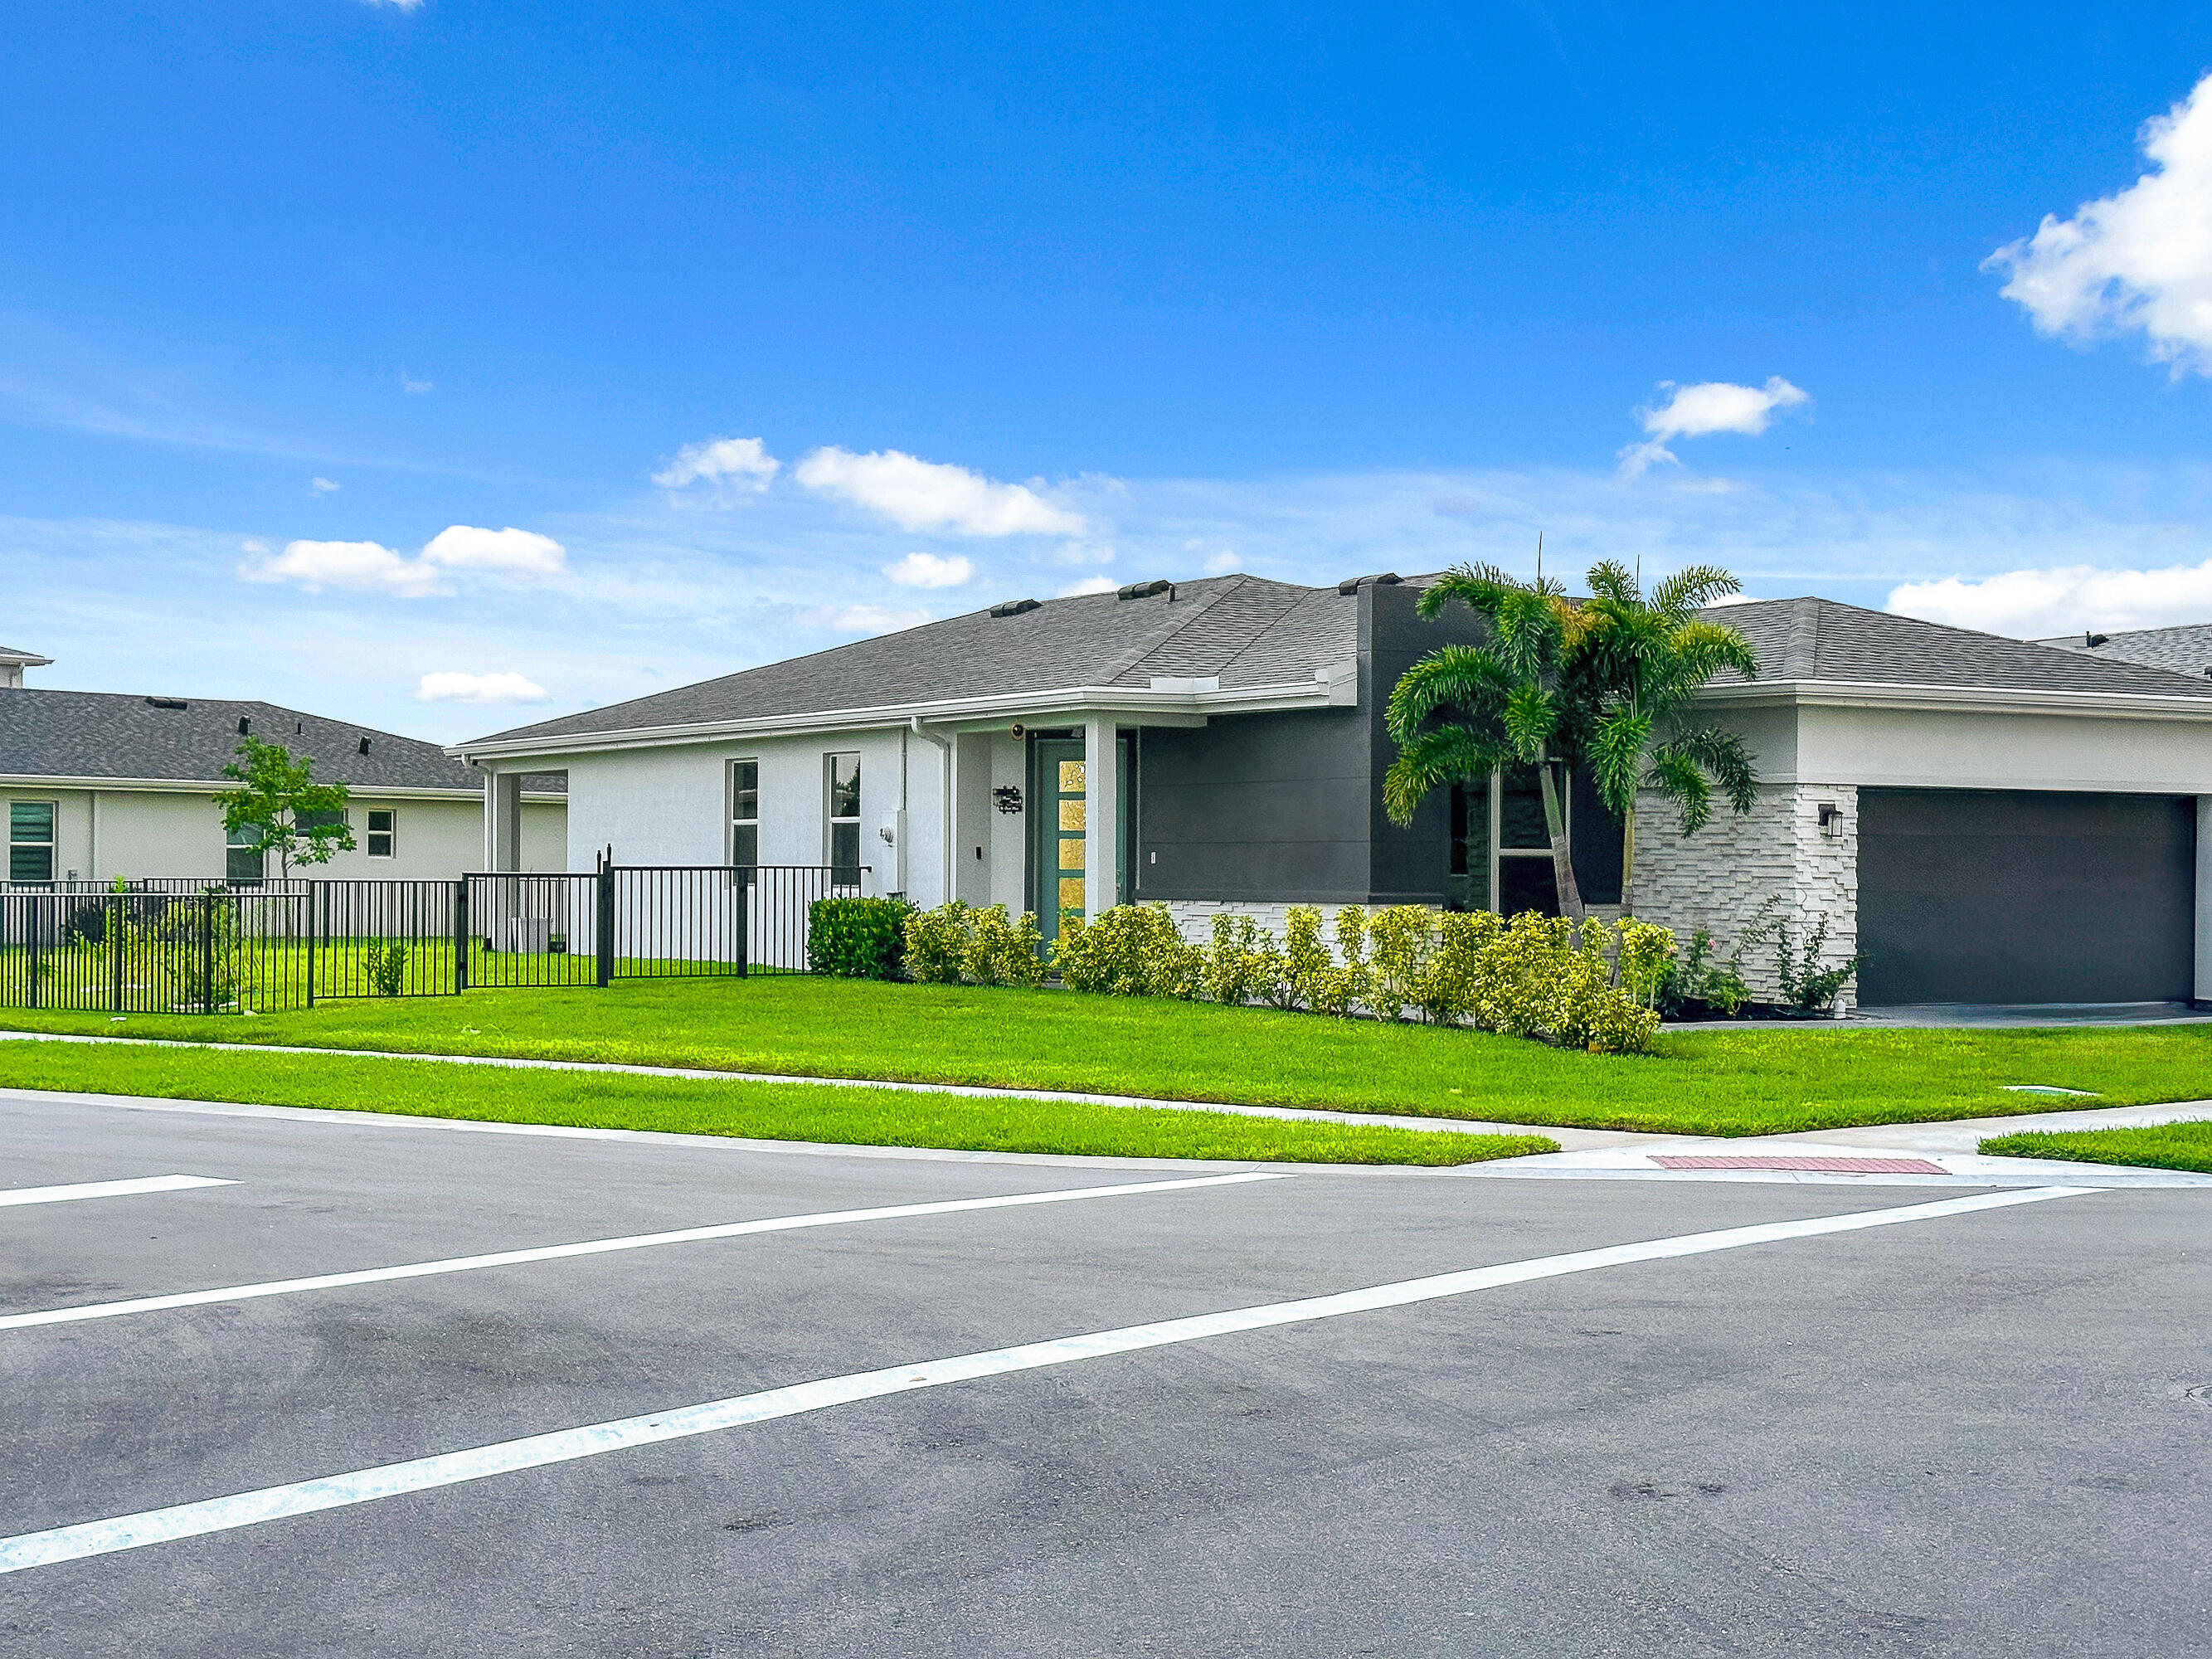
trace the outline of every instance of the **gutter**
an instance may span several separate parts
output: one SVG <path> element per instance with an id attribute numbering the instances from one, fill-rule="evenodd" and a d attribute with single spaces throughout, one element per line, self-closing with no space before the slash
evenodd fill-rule
<path id="1" fill-rule="evenodd" d="M 197 781 L 169 779 L 144 779 L 31 774 L 17 775 L 0 774 L 0 787 L 198 794 L 232 791 L 240 787 L 237 780 Z M 359 785 L 346 785 L 349 798 L 376 800 L 481 803 L 482 787 L 441 788 L 421 787 Z M 564 803 L 568 798 L 564 792 L 530 791 L 524 799 L 536 802 Z"/>
<path id="2" fill-rule="evenodd" d="M 1157 722 L 1200 724 L 1215 714 L 1357 706 L 1356 665 L 1350 659 L 1317 671 L 1308 681 L 1223 690 L 1206 680 L 1170 679 L 1143 688 L 1091 686 L 768 716 L 528 737 L 497 735 L 446 747 L 446 755 L 468 763 L 790 735 L 906 727 L 919 719 L 939 724 L 973 720 L 981 728 L 1009 720 L 1081 719 L 1094 712 L 1127 715 L 1134 725 L 1152 715 Z"/>
<path id="3" fill-rule="evenodd" d="M 1841 681 L 1760 681 L 1707 687 L 1695 699 L 1700 704 L 1748 706 L 1814 706 L 1886 708 L 1920 712 L 1986 713 L 2212 723 L 2212 697 L 2058 691 Z"/>

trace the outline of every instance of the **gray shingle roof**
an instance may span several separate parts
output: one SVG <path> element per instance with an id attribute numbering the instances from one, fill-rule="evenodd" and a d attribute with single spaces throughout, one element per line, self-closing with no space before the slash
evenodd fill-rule
<path id="1" fill-rule="evenodd" d="M 2212 624 L 2195 624 L 2154 629 L 2122 631 L 2098 636 L 2098 644 L 2089 645 L 2090 635 L 2079 634 L 2036 642 L 2104 659 L 2123 660 L 2200 677 L 2212 673 Z"/>
<path id="2" fill-rule="evenodd" d="M 1760 659 L 1763 678 L 2133 696 L 2212 698 L 2212 680 L 2050 645 L 1978 633 L 1813 597 L 1717 606 L 1705 614 L 1744 633 Z"/>
<path id="3" fill-rule="evenodd" d="M 358 786 L 481 792 L 483 775 L 447 757 L 437 744 L 262 702 L 186 697 L 183 708 L 156 708 L 144 696 L 52 690 L 0 690 L 0 775 L 219 781 L 240 739 L 239 720 L 246 720 L 252 734 L 313 759 L 316 779 Z M 532 778 L 526 787 L 560 787 L 561 780 Z M 362 738 L 371 740 L 368 755 L 358 752 Z"/>
<path id="4" fill-rule="evenodd" d="M 494 734 L 500 740 L 661 727 L 1090 686 L 1145 687 L 1152 677 L 1218 678 L 1224 689 L 1310 682 L 1316 672 L 1351 658 L 1357 652 L 1356 598 L 1239 574 L 1178 584 L 1172 592 L 1123 601 L 1112 592 L 1052 600 L 1018 616 L 994 617 L 984 610 L 580 714 Z"/>

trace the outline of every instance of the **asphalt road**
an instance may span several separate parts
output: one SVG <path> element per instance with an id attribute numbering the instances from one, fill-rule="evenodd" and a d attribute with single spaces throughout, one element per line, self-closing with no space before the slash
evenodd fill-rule
<path id="1" fill-rule="evenodd" d="M 490 1475 L 320 1510 L 125 1548 L 127 1528 L 80 1534 L 95 1553 L 0 1574 L 0 1652 L 16 1659 L 104 1655 L 744 1656 L 2185 1655 L 2210 1647 L 2212 1191 L 2104 1191 L 1649 1260 L 979 1376 L 659 1440 L 674 1408 L 919 1363 L 1638 1242 L 1978 1197 L 1972 1188 L 1662 1181 L 1471 1179 L 1443 1172 L 1349 1170 L 765 1231 L 0 1330 L 0 1565 L 47 1532 L 645 1415 L 647 1442 Z M 0 1316 L 756 1219 L 1206 1177 L 1231 1166 L 811 1153 L 666 1138 L 582 1139 L 329 1116 L 150 1110 L 0 1099 L 0 1189 L 195 1174 L 234 1184 L 0 1206 Z"/>

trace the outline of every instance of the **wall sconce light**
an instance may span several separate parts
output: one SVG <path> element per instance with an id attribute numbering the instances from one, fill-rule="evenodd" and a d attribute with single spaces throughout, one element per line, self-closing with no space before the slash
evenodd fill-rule
<path id="1" fill-rule="evenodd" d="M 999 812 L 1010 815 L 1019 814 L 1023 810 L 1022 791 L 1018 787 L 1006 786 L 995 788 L 992 793 Z"/>

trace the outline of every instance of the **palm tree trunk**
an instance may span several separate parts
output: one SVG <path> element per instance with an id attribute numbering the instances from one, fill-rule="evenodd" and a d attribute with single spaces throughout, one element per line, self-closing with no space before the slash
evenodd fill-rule
<path id="1" fill-rule="evenodd" d="M 1626 919 L 1634 915 L 1635 908 L 1637 820 L 1636 810 L 1632 800 L 1623 820 L 1620 912 L 1622 918 Z"/>
<path id="2" fill-rule="evenodd" d="M 1580 925 L 1587 913 L 1576 882 L 1561 804 L 1553 774 L 1553 761 L 1547 756 L 1537 763 L 1542 805 L 1553 859 L 1556 887 L 1562 913 Z"/>

